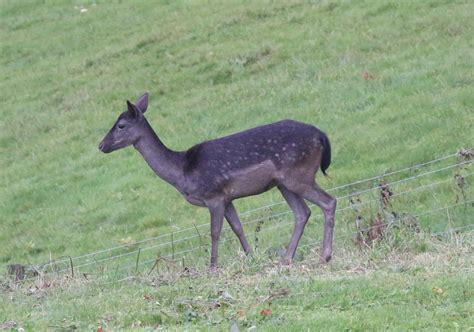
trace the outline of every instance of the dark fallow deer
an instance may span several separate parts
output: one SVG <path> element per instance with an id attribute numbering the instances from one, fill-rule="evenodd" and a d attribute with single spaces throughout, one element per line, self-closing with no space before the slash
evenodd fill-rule
<path id="1" fill-rule="evenodd" d="M 278 188 L 294 214 L 295 222 L 294 230 L 282 261 L 286 264 L 291 263 L 300 239 L 311 212 L 304 200 L 312 202 L 320 207 L 324 214 L 324 235 L 320 260 L 323 264 L 331 259 L 336 199 L 325 192 L 315 183 L 315 174 L 320 167 L 324 173 L 331 163 L 331 150 L 328 137 L 314 126 L 290 120 L 286 120 L 258 127 L 195 145 L 186 151 L 177 152 L 166 147 L 156 134 L 144 116 L 148 106 L 148 93 L 144 93 L 134 104 L 127 100 L 128 111 L 123 112 L 99 145 L 99 150 L 108 153 L 132 145 L 140 152 L 148 164 L 158 176 L 176 188 L 190 204 L 209 208 L 210 214 L 210 225 L 212 242 L 210 268 L 217 269 L 218 251 L 218 244 L 224 217 L 240 241 L 244 251 L 247 255 L 251 250 L 243 231 L 242 225 L 233 204 L 234 199 L 262 193 L 276 186 Z"/>

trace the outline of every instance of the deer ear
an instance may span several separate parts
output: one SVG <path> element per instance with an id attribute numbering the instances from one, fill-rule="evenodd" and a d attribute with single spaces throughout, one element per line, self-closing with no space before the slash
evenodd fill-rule
<path id="1" fill-rule="evenodd" d="M 128 100 L 127 101 L 128 112 L 131 113 L 134 118 L 137 118 L 141 113 L 141 111 L 133 104 Z"/>
<path id="2" fill-rule="evenodd" d="M 137 99 L 136 106 L 142 113 L 145 113 L 147 109 L 148 105 L 148 95 L 149 97 L 148 91 L 141 96 L 141 97 Z"/>

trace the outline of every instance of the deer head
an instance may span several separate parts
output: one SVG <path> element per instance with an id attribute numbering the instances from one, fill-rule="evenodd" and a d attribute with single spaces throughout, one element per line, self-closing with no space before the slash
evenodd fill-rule
<path id="1" fill-rule="evenodd" d="M 139 98 L 135 104 L 134 104 L 127 100 L 127 110 L 120 115 L 115 123 L 107 134 L 98 146 L 99 150 L 105 153 L 109 153 L 116 150 L 121 149 L 136 143 L 140 139 L 143 132 L 143 127 L 146 122 L 144 115 L 148 106 L 148 93 L 145 93 Z"/>

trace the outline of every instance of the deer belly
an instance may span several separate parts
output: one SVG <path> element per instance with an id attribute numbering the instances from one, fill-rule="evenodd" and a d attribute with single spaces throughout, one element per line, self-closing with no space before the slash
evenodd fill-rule
<path id="1" fill-rule="evenodd" d="M 193 205 L 202 207 L 206 205 L 205 204 L 203 200 L 199 198 L 186 193 L 183 193 L 184 198 L 191 204 Z"/>
<path id="2" fill-rule="evenodd" d="M 244 169 L 230 172 L 229 175 L 230 180 L 223 190 L 229 198 L 235 198 L 259 194 L 266 191 L 275 186 L 275 178 L 276 168 L 272 161 L 266 161 L 259 164 L 248 167 Z"/>

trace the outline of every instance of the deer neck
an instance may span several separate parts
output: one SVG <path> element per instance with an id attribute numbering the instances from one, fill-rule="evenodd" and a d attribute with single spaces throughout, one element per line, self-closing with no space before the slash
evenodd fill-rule
<path id="1" fill-rule="evenodd" d="M 184 179 L 183 173 L 184 155 L 182 152 L 178 152 L 168 149 L 162 142 L 151 127 L 147 121 L 145 125 L 144 135 L 133 145 L 139 151 L 152 170 L 161 178 L 175 187 L 179 189 L 183 185 Z"/>

